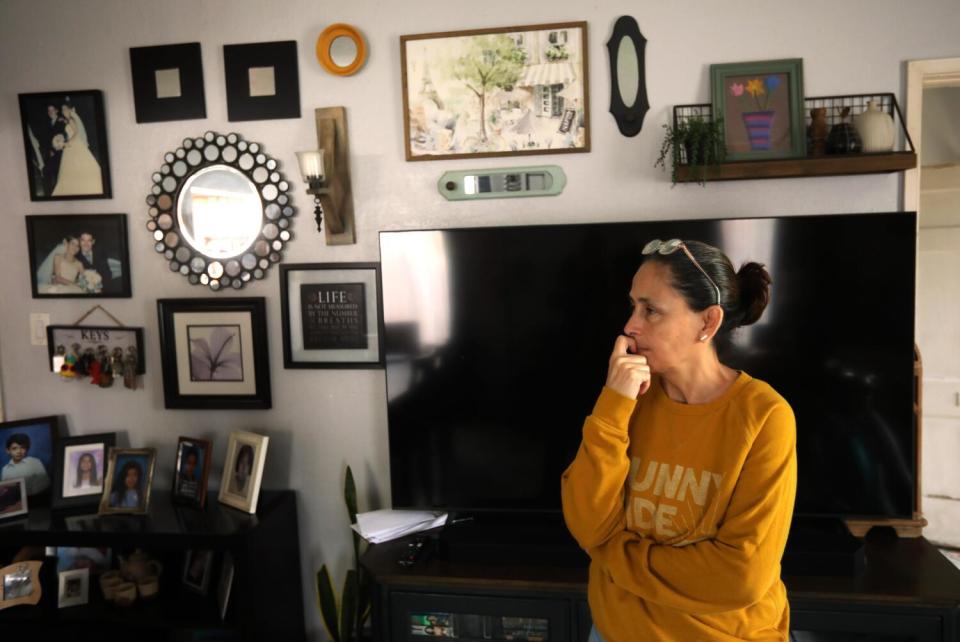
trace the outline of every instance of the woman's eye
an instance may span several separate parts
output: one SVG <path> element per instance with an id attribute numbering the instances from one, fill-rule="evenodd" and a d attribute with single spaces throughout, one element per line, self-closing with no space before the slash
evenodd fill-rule
<path id="1" fill-rule="evenodd" d="M 650 307 L 646 307 L 646 312 L 647 316 L 651 316 L 659 313 L 659 311 L 655 309 Z"/>

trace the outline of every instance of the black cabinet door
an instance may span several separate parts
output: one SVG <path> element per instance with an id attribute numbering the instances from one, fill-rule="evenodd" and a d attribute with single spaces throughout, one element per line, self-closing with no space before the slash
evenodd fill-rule
<path id="1" fill-rule="evenodd" d="M 797 642 L 944 642 L 944 615 L 934 612 L 909 612 L 870 611 L 793 609 L 791 613 L 791 640 Z"/>

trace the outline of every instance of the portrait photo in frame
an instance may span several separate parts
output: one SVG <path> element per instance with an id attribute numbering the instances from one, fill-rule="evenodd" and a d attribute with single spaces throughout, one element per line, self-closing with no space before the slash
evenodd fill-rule
<path id="1" fill-rule="evenodd" d="M 182 584 L 192 591 L 204 595 L 208 594 L 212 572 L 214 551 L 209 549 L 200 549 L 198 550 L 188 550 L 186 554 L 182 577 Z"/>
<path id="2" fill-rule="evenodd" d="M 126 214 L 71 214 L 67 215 L 26 215 L 26 220 L 32 294 L 33 298 L 131 298 L 130 263 L 127 240 Z"/>
<path id="3" fill-rule="evenodd" d="M 5 481 L 0 481 L 0 520 L 25 515 L 28 511 L 29 505 L 24 478 L 18 478 Z"/>
<path id="4" fill-rule="evenodd" d="M 99 506 L 103 494 L 109 450 L 115 446 L 116 433 L 102 433 L 98 434 L 67 437 L 58 440 L 54 460 L 53 491 L 52 499 L 54 508 L 95 508 Z"/>
<path id="5" fill-rule="evenodd" d="M 31 506 L 49 505 L 54 468 L 54 454 L 57 450 L 59 438 L 59 420 L 57 415 L 37 418 L 18 420 L 0 423 L 0 445 L 5 449 L 0 455 L 0 480 L 6 481 L 24 478 L 26 491 Z"/>
<path id="6" fill-rule="evenodd" d="M 722 120 L 727 161 L 754 160 L 803 157 L 806 153 L 802 59 L 789 59 L 736 63 L 714 64 L 710 66 L 713 117 Z"/>
<path id="7" fill-rule="evenodd" d="M 381 275 L 379 263 L 314 263 L 310 264 L 280 264 L 282 326 L 283 327 L 284 368 L 382 368 L 384 364 L 383 345 L 383 315 L 380 307 Z"/>
<path id="8" fill-rule="evenodd" d="M 251 514 L 256 511 L 269 438 L 266 436 L 244 431 L 234 431 L 229 438 L 218 498 L 220 502 Z"/>
<path id="9" fill-rule="evenodd" d="M 181 436 L 178 441 L 172 496 L 174 502 L 200 508 L 204 508 L 207 492 L 207 487 L 212 451 L 211 441 Z"/>
<path id="10" fill-rule="evenodd" d="M 587 22 L 569 22 L 400 36 L 406 161 L 558 153 L 590 152 Z"/>
<path id="11" fill-rule="evenodd" d="M 228 121 L 240 121 L 289 118 L 300 118 L 300 104 L 297 48 L 297 41 L 278 41 L 258 43 L 223 45 L 223 52 L 227 99 Z"/>
<path id="12" fill-rule="evenodd" d="M 82 199 L 104 199 L 112 197 L 103 94 L 98 90 L 70 91 L 18 94 L 31 201 Z"/>
<path id="13" fill-rule="evenodd" d="M 58 599 L 58 608 L 83 605 L 88 603 L 89 595 L 90 568 L 80 568 L 71 570 L 62 571 L 58 573 L 59 582 Z"/>
<path id="14" fill-rule="evenodd" d="M 110 448 L 108 452 L 108 465 L 105 477 L 105 487 L 98 511 L 100 515 L 125 514 L 144 514 L 148 513 L 156 458 L 156 452 L 154 448 L 134 449 Z"/>
<path id="15" fill-rule="evenodd" d="M 143 123 L 206 118 L 206 113 L 201 48 L 200 42 L 130 48 L 130 55 L 136 122 Z"/>
<path id="16" fill-rule="evenodd" d="M 265 300 L 261 298 L 229 298 L 159 299 L 158 306 L 165 408 L 226 409 L 267 409 L 271 407 L 271 396 L 265 308 Z"/>

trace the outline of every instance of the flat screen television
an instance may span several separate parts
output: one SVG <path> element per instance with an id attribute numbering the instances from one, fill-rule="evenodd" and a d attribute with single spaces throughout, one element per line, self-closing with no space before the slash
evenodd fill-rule
<path id="1" fill-rule="evenodd" d="M 644 244 L 653 238 L 697 239 L 724 249 L 736 267 L 750 259 L 766 264 L 773 278 L 771 303 L 759 323 L 739 330 L 721 357 L 726 363 L 770 383 L 793 405 L 798 425 L 798 493 L 795 514 L 813 516 L 911 517 L 915 507 L 914 314 L 916 224 L 913 212 L 427 230 L 380 233 L 392 500 L 394 508 L 434 508 L 464 512 L 560 512 L 559 479 L 578 449 L 582 425 L 604 384 L 609 353 L 629 314 L 627 294 Z"/>

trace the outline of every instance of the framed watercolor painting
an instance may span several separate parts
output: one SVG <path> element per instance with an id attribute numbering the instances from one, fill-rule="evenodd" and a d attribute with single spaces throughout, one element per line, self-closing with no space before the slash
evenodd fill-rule
<path id="1" fill-rule="evenodd" d="M 722 119 L 727 161 L 804 157 L 806 142 L 803 108 L 804 102 L 802 59 L 777 60 L 710 65 L 713 118 Z"/>
<path id="2" fill-rule="evenodd" d="M 405 152 L 407 161 L 590 151 L 587 22 L 559 23 L 401 36 Z"/>
<path id="3" fill-rule="evenodd" d="M 103 94 L 98 90 L 82 90 L 40 93 L 20 94 L 19 101 L 30 197 L 33 201 L 110 198 L 111 190 Z"/>
<path id="4" fill-rule="evenodd" d="M 261 298 L 197 299 L 159 299 L 158 307 L 165 404 L 167 408 L 238 409 L 267 409 L 271 407 L 271 398 L 266 323 L 265 300 Z"/>

